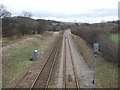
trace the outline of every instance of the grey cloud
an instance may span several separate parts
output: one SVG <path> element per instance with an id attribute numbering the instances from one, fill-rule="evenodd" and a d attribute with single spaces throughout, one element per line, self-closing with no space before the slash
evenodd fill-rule
<path id="1" fill-rule="evenodd" d="M 80 18 L 87 17 L 85 18 L 99 17 L 113 16 L 118 16 L 118 12 L 117 14 L 118 10 L 116 9 L 94 9 L 90 10 L 91 12 L 92 13 L 82 14 L 78 13 L 80 14 L 72 14 L 66 15 L 66 13 L 54 13 L 46 11 L 34 11 L 33 14 L 34 16 L 39 17 L 50 17 L 63 18 Z"/>
<path id="2" fill-rule="evenodd" d="M 100 17 L 113 16 L 118 16 L 118 12 L 117 14 L 118 10 L 116 9 L 95 9 L 90 11 L 93 11 L 91 13 L 83 14 L 74 14 L 70 15 L 70 17 L 74 17 L 78 18 L 87 17 L 89 18 L 94 17 Z"/>
<path id="3" fill-rule="evenodd" d="M 67 16 L 62 13 L 54 13 L 46 11 L 34 11 L 33 14 L 34 16 L 39 17 L 51 17 L 62 18 L 66 18 Z"/>
<path id="4" fill-rule="evenodd" d="M 38 11 L 40 10 L 36 11 L 31 11 L 34 17 L 41 18 L 45 17 L 49 17 L 64 18 L 70 18 L 68 19 L 76 18 L 80 18 L 78 19 L 82 18 L 80 19 L 85 18 L 93 18 L 102 17 L 115 16 L 115 17 L 118 16 L 118 11 L 115 7 L 115 9 L 93 9 L 90 10 L 89 9 L 90 13 L 83 14 L 77 13 L 79 14 L 69 14 L 69 15 L 66 13 L 56 13 L 48 11 Z M 12 14 L 15 15 L 20 15 L 21 12 L 19 11 L 12 11 Z"/>

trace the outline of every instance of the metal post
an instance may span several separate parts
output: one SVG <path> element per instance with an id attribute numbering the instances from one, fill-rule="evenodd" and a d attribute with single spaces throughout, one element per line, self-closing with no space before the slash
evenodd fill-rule
<path id="1" fill-rule="evenodd" d="M 97 62 L 97 54 L 94 54 L 94 62 L 93 67 L 94 71 L 93 78 L 93 83 L 95 86 L 96 88 L 96 68 L 97 64 L 96 66 Z"/>
<path id="2" fill-rule="evenodd" d="M 37 60 L 38 58 L 38 51 L 36 50 L 34 50 L 33 55 L 33 60 Z"/>
<path id="3" fill-rule="evenodd" d="M 100 47 L 99 43 L 94 43 L 93 46 L 94 58 L 93 62 L 94 60 L 93 65 L 93 71 L 94 69 L 93 73 L 94 71 L 93 76 L 93 83 L 96 89 L 97 84 L 96 83 L 97 79 L 96 81 L 96 72 L 97 60 L 97 56 L 99 52 L 99 45 Z"/>

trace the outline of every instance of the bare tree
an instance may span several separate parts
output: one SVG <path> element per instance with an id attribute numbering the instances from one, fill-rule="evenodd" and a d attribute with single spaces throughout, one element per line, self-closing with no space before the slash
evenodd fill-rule
<path id="1" fill-rule="evenodd" d="M 1 4 L 0 7 L 0 18 L 9 17 L 11 16 L 11 13 L 7 11 L 5 6 Z"/>
<path id="2" fill-rule="evenodd" d="M 32 13 L 31 12 L 23 11 L 22 10 L 22 15 L 20 16 L 27 17 L 32 17 Z"/>

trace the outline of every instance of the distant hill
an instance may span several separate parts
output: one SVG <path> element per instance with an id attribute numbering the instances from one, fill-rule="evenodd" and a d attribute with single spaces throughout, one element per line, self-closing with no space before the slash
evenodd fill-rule
<path id="1" fill-rule="evenodd" d="M 109 23 L 120 24 L 120 20 L 116 20 L 118 21 L 109 21 L 106 23 Z"/>

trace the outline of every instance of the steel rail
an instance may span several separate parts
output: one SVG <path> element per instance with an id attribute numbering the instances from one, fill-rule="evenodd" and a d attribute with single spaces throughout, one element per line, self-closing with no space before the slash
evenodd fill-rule
<path id="1" fill-rule="evenodd" d="M 70 43 L 69 38 L 66 39 L 68 39 L 67 42 L 68 40 L 68 45 L 70 50 L 70 54 L 72 63 L 74 75 L 75 76 L 76 86 L 78 88 L 80 88 L 79 83 L 79 81 L 77 75 L 75 71 L 75 67 L 73 61 L 72 53 Z"/>
<path id="2" fill-rule="evenodd" d="M 62 39 L 59 43 L 58 47 L 57 48 L 57 49 L 53 62 L 49 75 L 47 82 L 45 86 L 45 90 L 46 90 L 46 89 L 48 86 L 51 76 L 53 70 L 56 60 L 58 54 L 59 48 L 59 47 L 61 44 Z"/>
<path id="3" fill-rule="evenodd" d="M 46 59 L 45 60 L 44 65 L 43 63 L 42 67 L 39 72 L 32 85 L 30 88 L 30 90 L 32 90 L 38 79 L 40 75 L 46 64 L 49 59 L 50 56 L 54 50 L 56 45 L 54 45 L 51 51 L 50 52 L 50 53 Z M 56 44 L 56 41 L 55 42 Z"/>
<path id="4" fill-rule="evenodd" d="M 65 56 L 64 60 L 65 58 L 64 63 L 65 61 L 64 66 L 65 68 L 64 68 L 65 80 L 65 87 L 66 89 L 66 36 L 64 41 L 65 49 Z"/>

